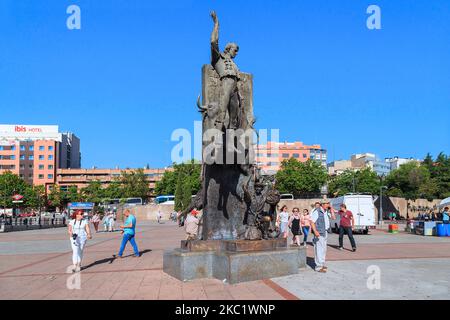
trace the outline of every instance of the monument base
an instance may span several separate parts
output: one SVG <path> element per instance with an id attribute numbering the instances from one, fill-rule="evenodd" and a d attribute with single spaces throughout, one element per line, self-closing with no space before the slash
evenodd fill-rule
<path id="1" fill-rule="evenodd" d="M 236 240 L 182 241 L 181 248 L 173 250 L 165 250 L 163 258 L 163 271 L 181 281 L 185 281 L 203 278 L 215 278 L 232 284 L 241 282 L 258 280 L 294 274 L 298 273 L 300 268 L 306 268 L 306 248 L 294 246 L 288 247 L 285 239 L 273 239 L 271 240 Z"/>

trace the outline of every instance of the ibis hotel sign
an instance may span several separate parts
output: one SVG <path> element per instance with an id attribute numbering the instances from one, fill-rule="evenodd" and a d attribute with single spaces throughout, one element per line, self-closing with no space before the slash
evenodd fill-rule
<path id="1" fill-rule="evenodd" d="M 61 134 L 58 132 L 60 128 L 56 125 L 27 125 L 15 124 L 13 125 L 0 125 L 0 140 L 14 140 L 29 139 L 33 140 L 38 139 L 53 139 L 61 142 Z"/>
<path id="2" fill-rule="evenodd" d="M 18 124 L 16 125 L 0 125 L 0 133 L 3 134 L 19 134 L 17 133 L 24 134 L 51 134 L 58 133 L 58 129 L 59 129 L 57 125 L 22 125 Z"/>

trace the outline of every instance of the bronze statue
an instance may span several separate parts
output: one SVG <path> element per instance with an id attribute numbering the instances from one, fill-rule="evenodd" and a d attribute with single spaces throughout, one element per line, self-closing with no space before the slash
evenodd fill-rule
<path id="1" fill-rule="evenodd" d="M 216 128 L 223 129 L 220 127 L 235 129 L 239 127 L 240 96 L 237 83 L 240 79 L 240 73 L 237 66 L 233 60 L 236 56 L 239 50 L 238 44 L 232 43 L 228 43 L 225 47 L 224 51 L 220 53 L 219 44 L 219 22 L 215 11 L 211 11 L 211 16 L 214 22 L 214 27 L 211 36 L 211 64 L 218 74 L 222 84 L 219 105 L 219 115 L 216 122 Z"/>

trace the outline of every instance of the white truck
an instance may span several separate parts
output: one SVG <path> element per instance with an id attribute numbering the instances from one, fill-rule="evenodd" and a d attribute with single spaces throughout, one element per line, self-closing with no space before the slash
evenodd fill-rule
<path id="1" fill-rule="evenodd" d="M 353 214 L 355 222 L 354 231 L 359 231 L 364 234 L 368 234 L 369 229 L 375 229 L 376 225 L 376 214 L 372 196 L 371 195 L 350 194 L 332 199 L 330 199 L 331 204 L 336 211 L 336 213 L 340 210 L 340 205 L 344 203 L 347 207 L 347 210 L 350 210 Z M 340 216 L 336 214 L 336 219 L 330 221 L 332 229 L 337 232 L 339 227 L 340 220 Z"/>

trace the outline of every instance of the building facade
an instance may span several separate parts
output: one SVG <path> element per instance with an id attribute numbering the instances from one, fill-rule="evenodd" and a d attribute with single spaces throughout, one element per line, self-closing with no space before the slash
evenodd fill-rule
<path id="1" fill-rule="evenodd" d="M 386 162 L 390 165 L 390 171 L 398 169 L 400 166 L 409 162 L 414 161 L 420 162 L 422 161 L 417 159 L 411 158 L 404 158 L 395 157 L 391 158 L 386 158 L 385 161 Z"/>
<path id="2" fill-rule="evenodd" d="M 93 168 L 91 169 L 57 169 L 56 183 L 62 191 L 68 191 L 70 187 L 75 186 L 79 190 L 89 185 L 90 182 L 95 181 L 99 181 L 105 189 L 111 182 L 120 178 L 122 172 L 130 173 L 136 169 L 103 169 Z M 156 182 L 161 180 L 163 175 L 166 171 L 173 170 L 173 168 L 165 168 L 161 169 L 143 169 L 144 173 L 147 178 L 149 184 L 150 192 L 153 192 L 156 185 Z"/>
<path id="3" fill-rule="evenodd" d="M 258 145 L 256 153 L 256 163 L 261 167 L 263 174 L 275 174 L 280 168 L 281 162 L 286 159 L 294 158 L 301 162 L 305 162 L 309 159 L 315 160 L 324 166 L 326 166 L 327 156 L 327 151 L 319 145 L 306 145 L 301 142 L 286 142 L 282 143 L 278 142 L 269 142 L 264 145 Z"/>
<path id="4" fill-rule="evenodd" d="M 10 171 L 18 175 L 30 184 L 39 185 L 50 185 L 55 183 L 56 179 L 56 171 L 60 168 L 81 168 L 80 140 L 72 133 L 59 133 L 59 126 L 47 125 L 0 125 L 0 174 L 6 171 Z"/>

